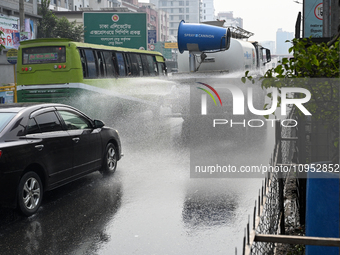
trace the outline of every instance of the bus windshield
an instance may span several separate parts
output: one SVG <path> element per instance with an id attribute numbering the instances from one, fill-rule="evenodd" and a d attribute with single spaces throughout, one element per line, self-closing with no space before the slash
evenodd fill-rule
<path id="1" fill-rule="evenodd" d="M 34 64 L 53 63 L 62 63 L 66 62 L 66 54 L 65 47 L 63 46 L 50 46 L 48 47 L 40 47 L 24 48 L 22 51 L 22 63 L 25 64 Z"/>

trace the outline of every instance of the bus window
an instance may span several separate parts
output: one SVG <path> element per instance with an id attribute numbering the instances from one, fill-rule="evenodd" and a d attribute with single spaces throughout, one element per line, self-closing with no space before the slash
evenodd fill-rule
<path id="1" fill-rule="evenodd" d="M 92 50 L 90 49 L 84 49 L 85 55 L 86 56 L 87 70 L 88 78 L 96 78 L 97 76 L 97 68 L 96 64 L 95 57 Z"/>
<path id="2" fill-rule="evenodd" d="M 140 56 L 138 54 L 130 53 L 129 55 L 130 59 L 131 75 L 134 76 L 139 76 L 143 75 L 142 70 L 143 70 L 141 64 Z"/>
<path id="3" fill-rule="evenodd" d="M 158 63 L 158 71 L 159 75 L 167 75 L 167 71 L 166 68 L 165 63 L 159 63 L 158 61 L 157 65 Z"/>
<path id="4" fill-rule="evenodd" d="M 79 49 L 79 52 L 81 60 L 82 65 L 83 75 L 84 78 L 87 77 L 87 73 L 86 70 L 87 70 L 85 58 L 85 54 L 83 49 Z"/>
<path id="5" fill-rule="evenodd" d="M 145 54 L 142 54 L 141 56 L 143 68 L 144 74 L 144 76 L 148 76 L 150 75 L 149 70 L 147 58 Z"/>
<path id="6" fill-rule="evenodd" d="M 132 75 L 131 70 L 131 65 L 130 61 L 131 63 L 128 53 L 123 53 L 123 57 L 125 61 L 126 65 L 126 70 L 127 76 L 131 76 Z"/>
<path id="7" fill-rule="evenodd" d="M 118 66 L 119 76 L 126 76 L 126 72 L 125 65 L 124 57 L 122 53 L 116 53 L 116 58 Z"/>
<path id="8" fill-rule="evenodd" d="M 106 70 L 107 77 L 116 77 L 117 75 L 115 69 L 113 59 L 115 54 L 109 51 L 104 51 L 103 53 L 105 61 L 106 69 Z"/>
<path id="9" fill-rule="evenodd" d="M 139 68 L 140 76 L 143 76 L 143 69 L 142 62 L 140 54 L 135 54 L 136 56 Z"/>
<path id="10" fill-rule="evenodd" d="M 35 64 L 56 63 L 62 63 L 66 62 L 66 53 L 65 46 L 49 46 L 45 47 L 40 47 L 24 48 L 22 51 L 22 63 L 25 64 Z"/>
<path id="11" fill-rule="evenodd" d="M 149 69 L 150 76 L 155 76 L 156 74 L 157 66 L 154 64 L 156 64 L 154 59 L 153 56 L 149 55 L 147 55 L 148 71 Z M 155 69 L 156 66 L 156 71 Z"/>
<path id="12" fill-rule="evenodd" d="M 99 75 L 97 76 L 101 77 L 105 77 L 106 75 L 105 69 L 104 67 L 105 61 L 104 63 L 104 58 L 102 54 L 102 51 L 95 51 L 97 56 L 98 65 L 99 69 L 98 67 Z"/>
<path id="13" fill-rule="evenodd" d="M 112 53 L 113 65 L 115 76 L 116 78 L 119 74 L 119 70 L 117 61 L 117 57 L 115 52 Z"/>

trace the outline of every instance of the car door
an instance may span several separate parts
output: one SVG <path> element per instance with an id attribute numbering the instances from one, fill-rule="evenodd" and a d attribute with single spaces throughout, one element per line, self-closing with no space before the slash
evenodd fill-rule
<path id="1" fill-rule="evenodd" d="M 63 129 L 62 125 L 55 112 L 55 108 L 51 108 L 33 113 L 28 123 L 26 139 L 32 142 L 32 146 L 34 146 L 36 152 L 34 155 L 36 162 L 42 164 L 47 175 L 49 188 L 52 188 L 60 185 L 72 177 L 72 161 L 73 145 L 69 133 Z"/>
<path id="2" fill-rule="evenodd" d="M 65 123 L 67 130 L 70 135 L 73 142 L 73 166 L 74 172 L 76 176 L 80 176 L 91 171 L 98 170 L 101 165 L 101 149 L 102 145 L 101 144 L 100 129 L 95 129 L 90 119 L 78 112 L 74 111 L 71 109 L 59 107 L 57 109 L 59 114 Z"/>

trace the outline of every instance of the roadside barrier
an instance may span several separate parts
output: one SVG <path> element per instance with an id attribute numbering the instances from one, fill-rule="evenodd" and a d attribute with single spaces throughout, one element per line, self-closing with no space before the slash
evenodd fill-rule
<path id="1" fill-rule="evenodd" d="M 340 247 L 340 238 L 334 238 L 314 237 L 304 236 L 305 215 L 305 209 L 306 197 L 305 192 L 306 188 L 303 184 L 307 180 L 301 175 L 305 173 L 301 167 L 308 165 L 298 161 L 299 155 L 304 153 L 304 149 L 309 148 L 305 143 L 302 149 L 299 139 L 306 136 L 304 121 L 302 127 L 289 128 L 282 127 L 277 122 L 274 151 L 269 164 L 274 167 L 285 167 L 290 169 L 290 171 L 268 172 L 265 177 L 262 187 L 259 191 L 258 198 L 255 202 L 252 223 L 249 215 L 247 225 L 244 230 L 243 247 L 241 254 L 245 255 L 262 254 L 287 254 L 288 252 L 287 248 L 291 249 L 289 254 L 304 254 L 304 245 L 311 245 Z M 298 115 L 294 113 L 294 107 L 290 114 L 289 119 L 298 119 Z"/>

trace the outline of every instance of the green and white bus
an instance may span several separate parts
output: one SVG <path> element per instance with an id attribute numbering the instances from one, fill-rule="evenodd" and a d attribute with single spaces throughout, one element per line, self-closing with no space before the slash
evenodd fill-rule
<path id="1" fill-rule="evenodd" d="M 145 106 L 157 108 L 161 105 L 164 97 L 170 93 L 171 85 L 166 81 L 158 81 L 161 76 L 167 76 L 167 71 L 164 58 L 159 52 L 115 47 L 76 42 L 66 39 L 48 39 L 41 39 L 29 40 L 21 42 L 18 53 L 17 68 L 17 96 L 18 102 L 56 102 L 67 103 L 78 107 L 82 104 L 99 104 L 103 102 L 110 102 L 112 107 L 120 108 Z"/>

